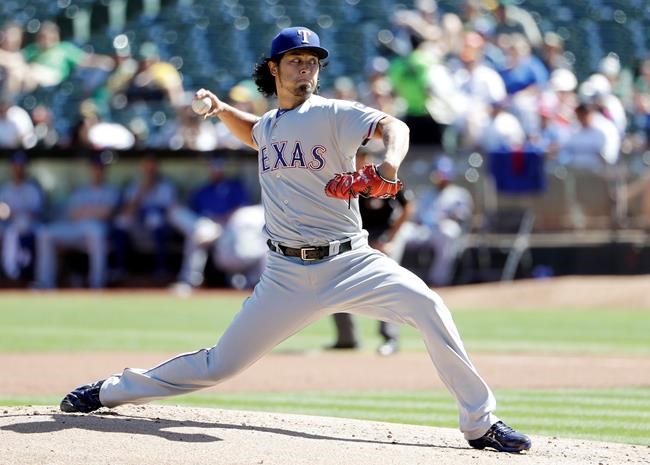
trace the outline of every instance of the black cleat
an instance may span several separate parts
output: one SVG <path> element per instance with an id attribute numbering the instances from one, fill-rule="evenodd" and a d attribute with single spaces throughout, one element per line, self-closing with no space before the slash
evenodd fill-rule
<path id="1" fill-rule="evenodd" d="M 501 421 L 498 421 L 490 427 L 490 429 L 480 438 L 468 441 L 469 445 L 477 449 L 483 449 L 487 447 L 493 448 L 500 452 L 508 452 L 512 453 L 519 452 L 530 449 L 532 444 L 530 438 L 523 434 L 517 432 Z"/>
<path id="2" fill-rule="evenodd" d="M 349 343 L 342 343 L 336 342 L 335 344 L 331 345 L 325 347 L 325 350 L 350 350 L 357 349 L 359 348 L 359 344 L 355 342 Z"/>
<path id="3" fill-rule="evenodd" d="M 105 380 L 101 380 L 94 383 L 78 387 L 64 397 L 60 404 L 61 411 L 69 413 L 89 413 L 102 407 L 99 397 L 100 388 Z"/>

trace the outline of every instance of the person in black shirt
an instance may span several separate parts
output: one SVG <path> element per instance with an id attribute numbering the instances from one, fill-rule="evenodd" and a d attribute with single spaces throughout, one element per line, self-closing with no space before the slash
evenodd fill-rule
<path id="1" fill-rule="evenodd" d="M 359 197 L 359 206 L 364 229 L 369 233 L 368 241 L 370 246 L 385 253 L 399 263 L 404 249 L 402 242 L 398 238 L 398 233 L 401 227 L 411 214 L 412 210 L 411 200 L 413 195 L 410 190 L 402 190 L 394 198 L 384 199 Z M 338 313 L 333 315 L 337 334 L 336 342 L 328 348 L 332 349 L 355 349 L 360 346 L 353 316 L 347 313 Z M 378 354 L 386 356 L 391 355 L 399 350 L 399 326 L 393 323 L 380 321 L 379 330 L 384 342 L 378 347 Z M 371 162 L 369 154 L 364 150 L 360 150 L 357 156 L 357 168 Z"/>

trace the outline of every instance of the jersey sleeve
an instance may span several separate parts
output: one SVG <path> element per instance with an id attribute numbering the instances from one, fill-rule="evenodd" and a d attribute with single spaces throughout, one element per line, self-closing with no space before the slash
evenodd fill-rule
<path id="1" fill-rule="evenodd" d="M 253 141 L 258 148 L 259 148 L 260 144 L 259 143 L 259 138 L 258 134 L 261 120 L 258 120 L 253 126 L 251 132 L 251 136 Z"/>
<path id="2" fill-rule="evenodd" d="M 252 128 L 251 133 L 252 139 L 258 148 L 263 144 L 263 136 L 262 132 L 264 127 L 272 116 L 271 115 L 271 110 L 260 117 L 254 124 Z"/>
<path id="3" fill-rule="evenodd" d="M 344 101 L 338 101 L 334 107 L 336 131 L 339 145 L 342 151 L 346 153 L 355 153 L 358 147 L 367 143 L 373 135 L 380 120 L 388 115 L 380 111 L 366 106 L 358 102 Z"/>

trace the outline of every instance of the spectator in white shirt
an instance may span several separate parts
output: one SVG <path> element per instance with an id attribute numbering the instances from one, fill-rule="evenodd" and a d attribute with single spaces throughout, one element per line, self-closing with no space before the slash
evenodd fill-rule
<path id="1" fill-rule="evenodd" d="M 577 122 L 572 129 L 569 137 L 562 149 L 561 161 L 577 168 L 600 172 L 607 165 L 615 164 L 618 159 L 620 146 L 620 138 L 614 124 L 597 111 L 593 104 L 581 103 L 575 110 Z"/>
<path id="2" fill-rule="evenodd" d="M 479 145 L 485 154 L 497 151 L 510 151 L 520 149 L 524 144 L 526 140 L 526 135 L 519 121 L 515 116 L 504 109 L 504 104 L 500 102 L 493 104 L 492 108 L 491 119 L 482 132 L 479 139 Z"/>
<path id="3" fill-rule="evenodd" d="M 0 148 L 18 149 L 21 148 L 32 148 L 36 143 L 36 138 L 32 121 L 28 113 L 24 109 L 13 104 L 10 98 L 3 96 L 0 99 Z"/>
<path id="4" fill-rule="evenodd" d="M 462 97 L 459 114 L 455 124 L 458 130 L 463 133 L 464 143 L 471 146 L 475 143 L 479 133 L 488 124 L 490 106 L 491 102 L 502 102 L 507 96 L 505 86 L 502 78 L 497 72 L 483 61 L 483 54 L 484 40 L 480 35 L 474 32 L 470 32 L 465 35 L 464 46 L 459 55 L 461 66 L 453 72 L 453 79 Z"/>

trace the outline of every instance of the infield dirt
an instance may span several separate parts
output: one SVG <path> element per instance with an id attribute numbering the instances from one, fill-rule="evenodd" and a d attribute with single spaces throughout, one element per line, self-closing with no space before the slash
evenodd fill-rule
<path id="1" fill-rule="evenodd" d="M 224 410 L 150 406 L 129 406 L 90 415 L 63 414 L 50 407 L 26 407 L 6 409 L 0 417 L 0 461 L 4 464 L 94 465 L 111 464 L 135 465 L 152 464 L 295 465 L 393 465 L 397 464 L 420 465 L 457 465 L 462 464 L 485 465 L 509 464 L 524 465 L 589 465 L 647 464 L 650 459 L 648 447 L 532 436 L 534 448 L 526 454 L 507 454 L 471 449 L 456 430 L 449 429 L 309 416 Z"/>

